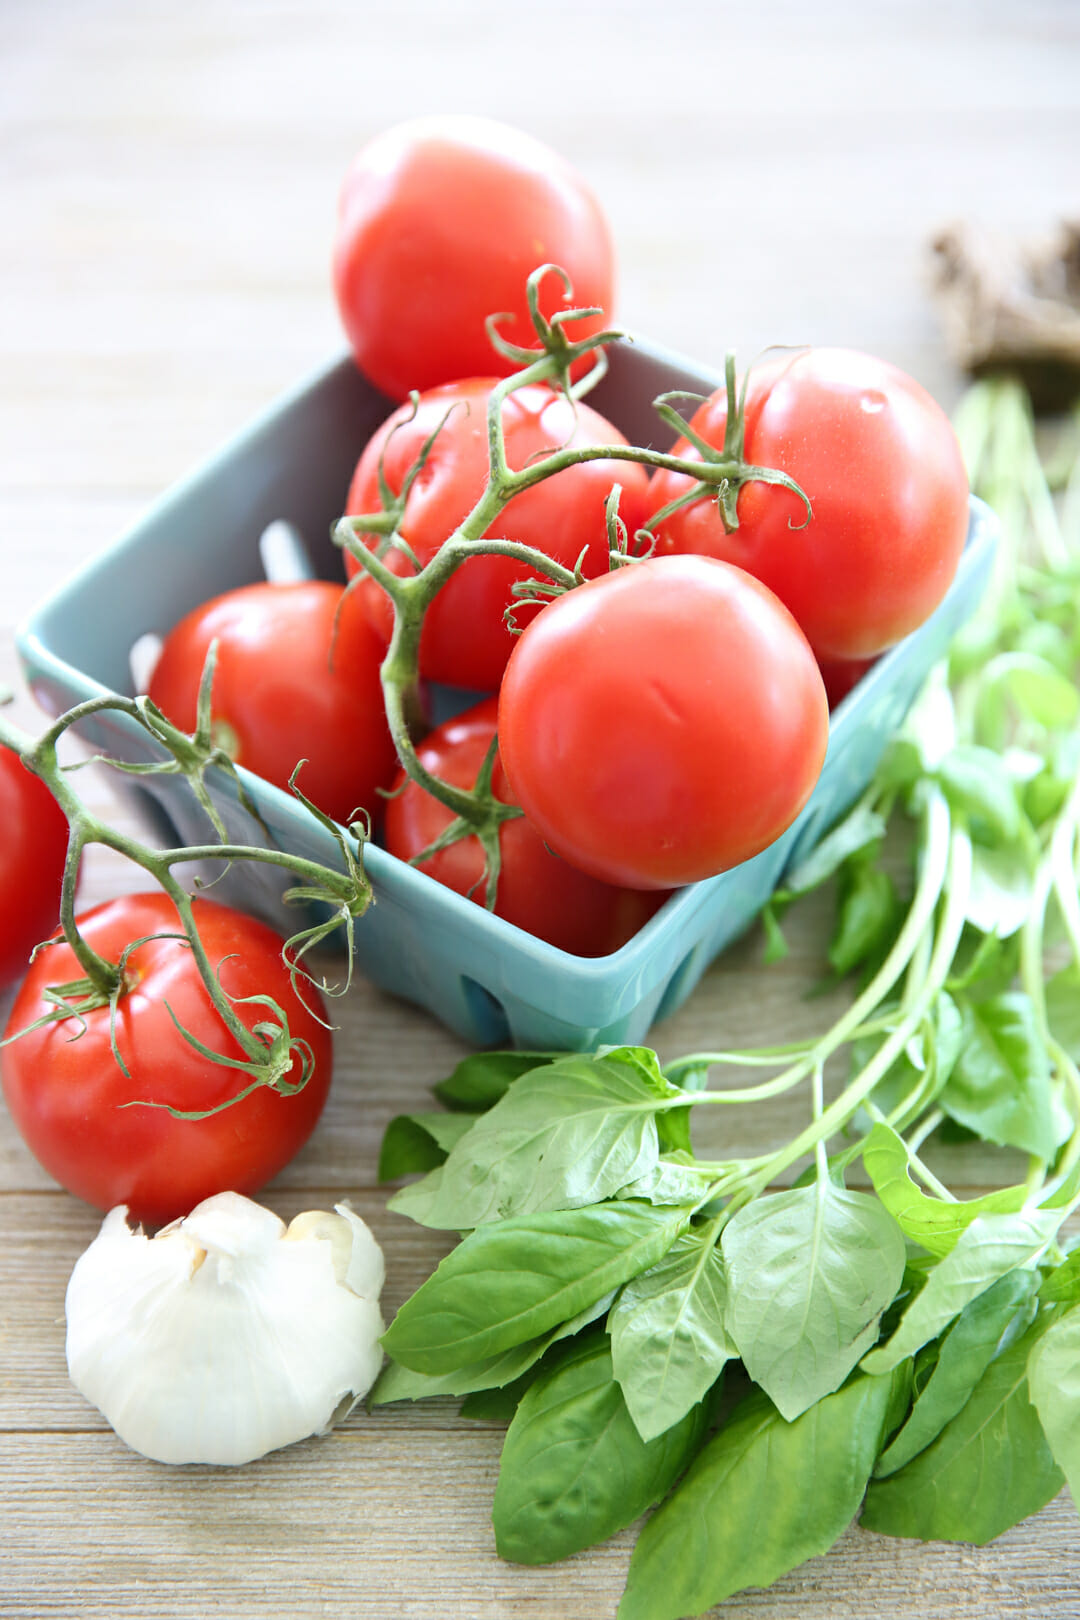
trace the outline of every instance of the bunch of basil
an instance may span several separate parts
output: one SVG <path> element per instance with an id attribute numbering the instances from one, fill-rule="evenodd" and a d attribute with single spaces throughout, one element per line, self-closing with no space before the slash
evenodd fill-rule
<path id="1" fill-rule="evenodd" d="M 467 1235 L 398 1313 L 383 1342 L 392 1359 L 375 1389 L 376 1402 L 463 1395 L 463 1414 L 509 1422 L 492 1514 L 501 1555 L 546 1564 L 607 1538 L 655 1505 L 633 1553 L 619 1620 L 671 1620 L 700 1613 L 746 1586 L 763 1586 L 832 1545 L 860 1510 L 864 1526 L 898 1536 L 985 1543 L 1080 1479 L 1080 1251 L 1066 1252 L 1062 1226 L 1080 1202 L 1080 689 L 1080 473 L 1056 506 L 1036 451 L 1026 399 L 1015 384 L 994 381 L 970 390 L 958 422 L 976 486 L 996 504 L 1006 533 L 988 600 L 920 701 L 868 793 L 772 901 L 766 923 L 770 955 L 783 951 L 780 915 L 801 893 L 835 879 L 839 912 L 828 955 L 833 974 L 858 976 L 853 1006 L 823 1035 L 780 1049 L 694 1055 L 663 1067 L 650 1049 L 621 1046 L 590 1055 L 484 1054 L 466 1060 L 435 1091 L 447 1110 L 393 1120 L 382 1147 L 382 1179 L 423 1171 L 390 1205 L 425 1225 Z M 701 1159 L 692 1151 L 690 1113 L 786 1095 L 806 1088 L 808 1124 L 781 1149 L 752 1158 Z M 943 1129 L 1028 1153 L 1025 1180 L 978 1199 L 957 1200 L 920 1158 L 923 1141 Z M 889 822 L 907 815 L 918 825 L 913 895 L 903 901 L 880 858 Z M 710 1068 L 734 1061 L 780 1071 L 744 1089 L 704 1089 Z M 823 1070 L 844 1049 L 851 1064 L 848 1084 L 826 1106 Z M 874 1193 L 847 1189 L 844 1172 L 860 1157 Z M 768 1189 L 800 1160 L 807 1166 L 790 1190 Z"/>

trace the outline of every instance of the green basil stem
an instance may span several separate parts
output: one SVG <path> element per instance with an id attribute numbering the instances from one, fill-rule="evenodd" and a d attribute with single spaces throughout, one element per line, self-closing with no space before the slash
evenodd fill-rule
<path id="1" fill-rule="evenodd" d="M 951 818 L 948 805 L 940 789 L 932 786 L 923 802 L 924 853 L 916 891 L 905 922 L 889 954 L 869 984 L 837 1022 L 809 1048 L 805 1056 L 772 1080 L 753 1087 L 696 1094 L 695 1100 L 724 1105 L 765 1100 L 784 1093 L 801 1083 L 820 1061 L 823 1065 L 834 1052 L 863 1032 L 864 1019 L 874 1013 L 909 964 L 933 918 L 945 882 L 948 863 Z M 727 1060 L 724 1054 L 702 1053 L 680 1060 L 668 1070 L 708 1067 Z M 904 1043 L 913 1031 L 908 1028 Z"/>
<path id="2" fill-rule="evenodd" d="M 899 1056 L 945 984 L 963 929 L 970 885 L 972 852 L 970 838 L 966 830 L 958 826 L 951 833 L 944 904 L 926 979 L 912 1005 L 866 1065 L 814 1123 L 768 1159 L 755 1181 L 759 1191 L 822 1140 L 842 1129 Z M 921 910 L 918 891 L 908 921 Z M 835 1049 L 835 1039 L 826 1039 L 820 1044 L 828 1051 Z"/>

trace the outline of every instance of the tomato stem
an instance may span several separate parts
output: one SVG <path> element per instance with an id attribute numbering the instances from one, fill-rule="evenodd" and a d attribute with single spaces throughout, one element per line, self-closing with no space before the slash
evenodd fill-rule
<path id="1" fill-rule="evenodd" d="M 253 1085 L 265 1085 L 287 1094 L 299 1089 L 310 1075 L 310 1056 L 303 1041 L 291 1038 L 286 1014 L 276 1002 L 266 1001 L 271 1017 L 251 1027 L 238 1015 L 201 940 L 190 894 L 172 872 L 181 864 L 254 860 L 282 869 L 302 885 L 286 891 L 285 900 L 312 902 L 330 908 L 331 918 L 310 924 L 284 943 L 283 956 L 294 979 L 310 977 L 301 963 L 307 950 L 339 925 L 345 925 L 352 960 L 352 926 L 370 901 L 370 886 L 362 870 L 362 845 L 367 829 L 355 826 L 346 834 L 325 816 L 292 784 L 297 797 L 336 839 L 343 863 L 339 870 L 281 849 L 231 842 L 204 780 L 211 766 L 232 776 L 240 801 L 265 833 L 265 828 L 227 756 L 211 739 L 210 698 L 217 649 L 211 646 L 200 687 L 197 728 L 191 736 L 176 729 L 146 698 L 103 697 L 85 701 L 57 719 L 36 739 L 0 715 L 0 740 L 46 785 L 67 818 L 70 830 L 60 898 L 60 928 L 86 979 L 52 988 L 50 1022 L 73 1018 L 78 1022 L 89 1010 L 110 1006 L 114 1056 L 124 1066 L 115 1042 L 115 1008 L 126 989 L 126 957 L 138 942 L 131 942 L 119 962 L 106 961 L 88 942 L 76 922 L 76 892 L 84 851 L 92 843 L 111 849 L 151 876 L 172 901 L 207 992 L 224 1026 L 243 1052 L 242 1060 L 208 1053 L 192 1033 L 178 1025 L 185 1039 L 214 1060 L 251 1074 Z M 154 765 L 134 765 L 118 758 L 103 761 L 135 775 L 176 774 L 184 776 L 220 841 L 154 851 L 129 834 L 96 817 L 73 788 L 68 769 L 59 764 L 58 742 L 69 729 L 103 712 L 114 714 L 145 732 L 169 756 Z"/>
<path id="2" fill-rule="evenodd" d="M 390 488 L 381 459 L 378 471 L 381 511 L 343 517 L 333 528 L 333 542 L 347 552 L 387 595 L 393 610 L 393 630 L 381 673 L 386 713 L 400 763 L 407 776 L 449 810 L 454 818 L 439 845 L 476 835 L 485 851 L 488 907 L 496 905 L 500 825 L 507 817 L 521 812 L 493 797 L 489 787 L 458 788 L 434 775 L 420 762 L 415 744 L 424 727 L 420 688 L 420 645 L 424 618 L 435 598 L 462 565 L 480 555 L 511 557 L 550 583 L 522 587 L 519 597 L 536 602 L 583 584 L 581 569 L 570 570 L 538 549 L 490 534 L 510 500 L 572 466 L 593 461 L 624 461 L 687 475 L 696 482 L 688 500 L 715 493 L 735 527 L 734 503 L 744 482 L 754 480 L 783 485 L 803 501 L 809 518 L 810 502 L 796 483 L 778 470 L 748 465 L 743 458 L 742 417 L 745 395 L 735 400 L 734 357 L 728 356 L 729 416 L 724 451 L 718 452 L 699 438 L 660 396 L 655 405 L 662 420 L 689 439 L 699 454 L 694 458 L 629 444 L 565 446 L 515 470 L 509 466 L 502 409 L 513 393 L 536 384 L 549 385 L 575 403 L 599 380 L 606 368 L 605 349 L 624 335 L 612 329 L 573 343 L 564 330 L 566 323 L 597 312 L 569 307 L 546 319 L 539 306 L 540 289 L 545 277 L 556 276 L 571 299 L 571 280 L 560 266 L 547 264 L 534 269 L 527 281 L 527 304 L 540 347 L 531 350 L 508 342 L 499 334 L 497 316 L 488 320 L 488 334 L 496 350 L 520 368 L 491 387 L 487 405 L 488 480 L 471 510 L 422 569 L 401 534 L 409 490 L 431 452 L 447 416 L 428 438 L 397 493 Z M 637 561 L 617 532 L 617 518 L 608 513 L 609 568 Z M 410 559 L 415 572 L 404 578 L 387 566 L 384 555 L 394 545 Z M 574 383 L 572 369 L 589 356 L 594 361 L 586 375 Z M 370 549 L 362 537 L 380 535 L 379 546 Z"/>

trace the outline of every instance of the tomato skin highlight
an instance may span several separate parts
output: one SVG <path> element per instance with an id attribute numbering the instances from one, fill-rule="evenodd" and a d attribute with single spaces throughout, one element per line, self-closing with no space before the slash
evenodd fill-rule
<path id="1" fill-rule="evenodd" d="M 0 745 L 0 991 L 27 971 L 29 956 L 36 945 L 51 935 L 57 923 L 68 838 L 68 822 L 45 784 L 25 768 L 15 753 Z"/>
<path id="2" fill-rule="evenodd" d="M 419 119 L 393 127 L 363 147 L 351 166 L 342 187 L 333 255 L 333 281 L 340 314 L 359 366 L 376 386 L 394 400 L 464 376 L 512 372 L 516 364 L 498 354 L 486 334 L 486 317 L 507 311 L 511 318 L 500 323 L 499 333 L 513 344 L 534 348 L 537 342 L 526 304 L 526 277 L 541 264 L 556 263 L 570 274 L 574 307 L 598 307 L 603 313 L 566 324 L 573 342 L 600 331 L 609 321 L 614 299 L 614 254 L 608 224 L 591 191 L 573 168 L 542 142 L 494 120 L 462 115 Z M 547 277 L 539 301 L 546 317 L 569 306 L 557 276 Z"/>
<path id="3" fill-rule="evenodd" d="M 189 949 L 176 941 L 155 940 L 141 946 L 128 958 L 131 987 L 119 1000 L 116 1023 L 117 1044 L 131 1075 L 126 1079 L 110 1050 L 108 1007 L 86 1014 L 86 1030 L 75 1039 L 70 1019 L 23 1035 L 0 1052 L 3 1090 L 12 1118 L 34 1156 L 64 1188 L 103 1211 L 125 1202 L 136 1219 L 157 1225 L 187 1213 L 201 1200 L 225 1189 L 252 1194 L 288 1163 L 310 1135 L 325 1102 L 331 1075 L 332 1037 L 292 991 L 278 936 L 259 921 L 200 898 L 194 902 L 196 923 L 208 954 L 231 997 L 268 994 L 287 1012 L 291 1035 L 307 1040 L 314 1055 L 315 1069 L 304 1089 L 289 1097 L 263 1089 L 204 1120 L 177 1120 L 163 1108 L 125 1107 L 128 1102 L 157 1101 L 184 1110 L 208 1110 L 240 1092 L 251 1078 L 240 1070 L 211 1063 L 186 1042 L 170 1018 L 169 1006 L 180 1022 L 215 1052 L 244 1057 L 215 1012 Z M 151 933 L 180 931 L 176 908 L 161 892 L 125 896 L 94 908 L 79 919 L 80 931 L 99 953 L 114 962 L 128 943 Z M 71 947 L 60 943 L 38 956 L 15 1000 L 5 1034 L 25 1029 L 49 1010 L 43 990 L 82 975 Z M 271 1015 L 266 1007 L 237 1005 L 235 1011 L 248 1027 Z M 309 985 L 304 994 L 321 1010 L 319 994 Z"/>
<path id="4" fill-rule="evenodd" d="M 929 616 L 951 584 L 967 534 L 968 482 L 956 436 L 944 412 L 916 381 L 889 363 L 851 351 L 819 349 L 771 360 L 750 372 L 745 420 L 745 457 L 751 463 L 784 471 L 804 489 L 814 511 L 808 524 L 802 501 L 784 488 L 759 482 L 744 484 L 737 501 L 738 529 L 727 535 L 715 499 L 703 499 L 671 515 L 658 526 L 657 554 L 698 553 L 735 563 L 766 583 L 793 613 L 818 656 L 825 661 L 871 658 L 900 640 Z M 709 444 L 722 447 L 727 413 L 725 392 L 720 390 L 695 412 L 690 424 Z M 649 508 L 651 514 L 692 486 L 686 476 L 660 471 L 651 482 Z M 682 441 L 675 452 L 698 460 L 698 450 Z"/>
<path id="5" fill-rule="evenodd" d="M 360 806 L 375 816 L 379 789 L 387 785 L 397 762 L 385 717 L 379 673 L 384 648 L 354 596 L 333 583 L 319 580 L 292 584 L 257 583 L 231 591 L 193 610 L 169 633 L 149 685 L 149 696 L 179 728 L 194 731 L 198 689 L 209 645 L 218 640 L 211 712 L 235 761 L 283 789 L 300 759 L 307 760 L 297 780 L 301 789 L 323 812 L 345 823 Z"/>
<path id="6" fill-rule="evenodd" d="M 354 515 L 382 510 L 377 474 L 381 455 L 389 488 L 398 494 L 426 439 L 450 413 L 408 495 L 401 531 L 423 567 L 482 497 L 488 478 L 487 406 L 495 378 L 469 378 L 422 395 L 414 417 L 410 406 L 400 408 L 377 430 L 358 462 L 347 497 L 346 513 Z M 619 511 L 631 535 L 641 523 L 648 498 L 648 475 L 641 464 L 603 459 L 573 465 L 515 496 L 487 531 L 495 537 L 533 546 L 572 570 L 584 550 L 583 571 L 588 578 L 606 570 L 608 547 L 604 505 L 614 482 L 621 486 Z M 502 617 L 516 581 L 538 576 L 514 558 L 489 555 L 469 560 L 447 581 L 428 610 L 421 637 L 420 674 L 427 679 L 479 692 L 496 689 L 515 642 Z M 575 408 L 545 385 L 533 385 L 512 393 L 502 412 L 507 461 L 512 470 L 522 470 L 535 456 L 562 448 L 627 443 L 622 433 L 584 403 Z M 392 629 L 392 609 L 382 589 L 367 581 L 359 589 L 370 618 L 387 644 Z M 396 573 L 412 572 L 402 552 L 390 551 L 385 560 Z M 516 613 L 523 627 L 538 610 L 523 604 Z M 346 570 L 353 577 L 362 566 L 347 554 Z"/>
<path id="7" fill-rule="evenodd" d="M 513 796 L 549 844 L 566 859 L 607 882 L 636 887 L 681 885 L 706 878 L 753 856 L 777 838 L 801 811 L 820 773 L 829 732 L 825 691 L 811 650 L 789 614 L 766 587 L 731 565 L 692 555 L 637 562 L 575 589 L 552 603 L 522 635 L 508 666 L 499 698 L 498 723 L 503 763 Z"/>
<path id="8" fill-rule="evenodd" d="M 585 957 L 605 956 L 619 949 L 646 923 L 667 897 L 666 892 L 625 889 L 600 882 L 551 852 L 534 827 L 523 816 L 504 822 L 500 832 L 501 865 L 495 914 L 561 950 Z M 493 696 L 435 729 L 417 749 L 422 763 L 441 779 L 459 787 L 472 789 L 495 730 L 497 701 Z M 401 772 L 386 810 L 384 840 L 389 853 L 407 861 L 430 845 L 453 819 L 449 810 Z M 424 861 L 418 868 L 455 891 L 484 905 L 483 854 L 477 838 L 468 836 Z M 514 803 L 498 756 L 491 779 L 495 795 L 506 803 Z"/>

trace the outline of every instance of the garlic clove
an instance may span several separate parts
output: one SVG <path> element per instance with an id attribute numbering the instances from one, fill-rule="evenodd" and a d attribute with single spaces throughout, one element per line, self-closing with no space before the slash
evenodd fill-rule
<path id="1" fill-rule="evenodd" d="M 320 1211 L 304 1212 L 293 1219 L 284 1235 L 290 1240 L 315 1236 L 325 1237 L 331 1243 L 337 1280 L 364 1297 L 379 1297 L 385 1280 L 385 1265 L 381 1249 L 363 1220 L 355 1214 L 348 1202 L 337 1204 L 333 1215 Z"/>
<path id="2" fill-rule="evenodd" d="M 190 1216 L 150 1238 L 130 1228 L 123 1206 L 108 1213 L 97 1238 L 75 1266 L 67 1292 L 67 1351 L 71 1379 L 133 1449 L 163 1462 L 241 1463 L 324 1429 L 367 1391 L 380 1369 L 383 1324 L 377 1301 L 383 1278 L 382 1254 L 366 1226 L 345 1204 L 333 1215 L 315 1211 L 298 1218 L 287 1231 L 278 1217 L 238 1194 L 225 1193 L 203 1202 Z"/>

